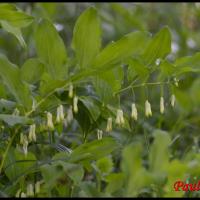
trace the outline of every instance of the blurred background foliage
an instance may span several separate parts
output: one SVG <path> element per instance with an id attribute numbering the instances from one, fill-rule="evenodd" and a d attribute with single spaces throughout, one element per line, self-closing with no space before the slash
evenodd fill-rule
<path id="1" fill-rule="evenodd" d="M 114 162 L 110 156 L 100 160 L 93 166 L 100 174 L 98 178 L 108 183 L 105 194 L 101 194 L 99 190 L 95 191 L 93 183 L 82 183 L 81 190 L 78 195 L 87 196 L 100 196 L 112 194 L 116 196 L 123 194 L 126 196 L 135 196 L 149 194 L 155 197 L 154 192 L 158 195 L 163 195 L 161 184 L 166 181 L 159 175 L 166 166 L 168 167 L 167 171 L 170 175 L 170 179 L 165 187 L 166 196 L 175 195 L 182 195 L 171 192 L 170 187 L 177 179 L 183 178 L 186 172 L 194 172 L 194 177 L 200 174 L 199 168 L 200 164 L 199 150 L 200 142 L 200 78 L 199 74 L 191 72 L 180 76 L 179 87 L 175 91 L 176 97 L 178 102 L 173 110 L 169 105 L 169 101 L 166 99 L 166 112 L 164 116 L 160 116 L 159 109 L 160 87 L 148 87 L 148 94 L 152 104 L 153 111 L 153 118 L 147 120 L 144 116 L 139 116 L 138 125 L 132 124 L 134 135 L 131 131 L 125 130 L 115 130 L 111 134 L 120 143 L 119 147 L 114 154 Z M 178 58 L 184 56 L 189 56 L 200 51 L 200 3 L 16 3 L 17 7 L 30 14 L 39 20 L 41 18 L 47 18 L 52 21 L 63 40 L 68 50 L 68 55 L 74 55 L 71 46 L 74 25 L 79 15 L 87 8 L 92 6 L 96 7 L 101 19 L 103 47 L 112 40 L 116 40 L 120 38 L 131 31 L 140 30 L 151 32 L 154 36 L 163 26 L 167 25 L 170 29 L 172 36 L 172 52 L 167 56 L 168 60 L 174 62 Z M 21 46 L 15 37 L 4 30 L 0 28 L 0 52 L 6 55 L 10 61 L 20 66 L 22 66 L 26 59 L 36 55 L 35 46 L 33 39 L 34 23 L 28 28 L 23 28 L 22 31 L 27 47 Z M 122 93 L 121 100 L 122 106 L 126 113 L 130 114 L 130 106 L 134 99 L 129 92 Z M 141 103 L 139 110 L 143 110 L 144 92 L 140 88 L 135 91 L 137 101 Z M 171 139 L 167 136 L 161 137 L 158 130 L 158 134 L 154 129 L 161 129 L 168 132 Z M 160 188 L 147 188 L 151 182 L 152 179 L 156 179 L 157 183 Z M 169 99 L 169 88 L 163 88 L 166 92 L 165 97 Z M 170 152 L 167 156 L 165 147 L 170 144 Z M 43 176 L 49 181 L 51 171 L 50 171 Z M 191 162 L 191 166 L 186 169 L 184 163 Z M 115 172 L 110 175 L 108 175 L 113 168 L 115 163 Z M 126 180 L 126 187 L 120 188 L 124 184 L 122 180 Z M 174 158 L 181 159 L 181 161 L 175 159 L 171 163 L 167 163 Z M 69 136 L 67 138 L 69 142 L 73 141 Z M 147 157 L 149 157 L 150 163 L 150 167 L 148 164 Z M 63 190 L 63 196 L 68 194 L 68 193 Z M 0 87 L 1 92 L 3 95 L 3 88 Z M 133 185 L 138 185 L 133 190 Z M 163 148 L 163 152 L 157 153 Z M 120 157 L 122 148 L 124 151 Z M 156 138 L 152 144 L 153 137 Z M 56 170 L 52 166 L 51 170 Z M 124 175 L 127 179 L 122 179 Z M 192 164 L 193 159 L 196 163 Z M 61 189 L 59 189 L 60 194 L 62 193 Z M 120 170 L 125 173 L 119 173 Z M 44 167 L 42 170 L 48 169 Z M 137 144 L 132 145 L 133 142 Z"/>

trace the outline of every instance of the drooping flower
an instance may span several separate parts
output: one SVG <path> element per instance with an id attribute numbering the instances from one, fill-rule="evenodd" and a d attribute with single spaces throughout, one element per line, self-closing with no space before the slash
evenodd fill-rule
<path id="1" fill-rule="evenodd" d="M 177 88 L 178 86 L 178 81 L 175 76 L 174 81 L 174 83 Z"/>
<path id="2" fill-rule="evenodd" d="M 57 113 L 56 122 L 58 123 L 63 122 L 64 118 L 64 110 L 62 105 L 61 105 L 57 107 Z"/>
<path id="3" fill-rule="evenodd" d="M 47 112 L 47 126 L 50 130 L 54 130 L 54 126 L 52 116 L 53 115 L 49 112 Z"/>
<path id="4" fill-rule="evenodd" d="M 107 123 L 106 132 L 108 132 L 112 131 L 112 118 L 110 116 L 107 120 Z"/>
<path id="5" fill-rule="evenodd" d="M 40 186 L 41 182 L 39 181 L 38 180 L 35 184 L 35 192 L 36 194 L 40 193 Z"/>
<path id="6" fill-rule="evenodd" d="M 21 187 L 16 193 L 15 197 L 18 198 L 20 197 L 21 189 Z"/>
<path id="7" fill-rule="evenodd" d="M 97 139 L 100 140 L 101 140 L 103 135 L 103 131 L 98 129 L 97 132 Z"/>
<path id="8" fill-rule="evenodd" d="M 29 137 L 29 142 L 34 141 L 36 142 L 36 132 L 35 134 L 36 125 L 34 124 L 30 126 L 29 130 L 29 134 L 28 139 Z"/>
<path id="9" fill-rule="evenodd" d="M 69 98 L 72 98 L 73 96 L 73 86 L 72 82 L 69 86 L 69 95 L 68 93 Z"/>
<path id="10" fill-rule="evenodd" d="M 131 116 L 134 120 L 137 120 L 137 114 L 138 116 L 137 111 L 137 109 L 135 103 L 132 103 L 131 109 L 132 107 Z"/>
<path id="11" fill-rule="evenodd" d="M 151 105 L 147 99 L 145 102 L 145 114 L 147 117 L 152 116 Z"/>
<path id="12" fill-rule="evenodd" d="M 73 114 L 72 107 L 71 105 L 67 111 L 67 118 L 66 116 L 67 123 L 70 123 L 73 119 Z"/>
<path id="13" fill-rule="evenodd" d="M 26 135 L 23 135 L 23 141 L 22 146 L 23 144 L 23 149 L 25 156 L 27 155 L 28 151 L 28 140 Z"/>
<path id="14" fill-rule="evenodd" d="M 75 113 L 78 113 L 78 97 L 76 95 L 73 100 L 73 108 Z"/>
<path id="15" fill-rule="evenodd" d="M 33 185 L 32 184 L 28 184 L 27 187 L 27 196 L 29 197 L 33 197 L 34 196 L 34 192 Z"/>
<path id="16" fill-rule="evenodd" d="M 164 112 L 164 98 L 162 96 L 160 99 L 160 113 L 163 114 Z"/>
<path id="17" fill-rule="evenodd" d="M 28 196 L 23 192 L 22 191 L 21 196 L 22 198 L 26 198 Z"/>
<path id="18" fill-rule="evenodd" d="M 172 94 L 170 99 L 171 103 L 171 106 L 174 107 L 175 103 L 175 101 L 176 99 L 174 94 Z"/>
<path id="19" fill-rule="evenodd" d="M 120 109 L 118 109 L 117 112 L 116 120 L 116 124 L 121 125 L 123 125 L 125 122 L 123 115 L 123 111 Z"/>

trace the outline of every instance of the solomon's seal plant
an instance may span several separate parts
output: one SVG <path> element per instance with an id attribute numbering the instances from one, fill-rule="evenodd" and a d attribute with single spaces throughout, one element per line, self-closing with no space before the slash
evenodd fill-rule
<path id="1" fill-rule="evenodd" d="M 126 23 L 119 24 L 117 19 L 111 27 L 119 30 L 117 37 L 104 33 L 106 26 L 113 19 L 105 15 L 101 9 L 90 6 L 81 13 L 74 22 L 65 26 L 55 23 L 54 17 L 47 17 L 54 12 L 54 4 L 41 4 L 33 5 L 27 12 L 17 8 L 15 4 L 0 4 L 0 20 L 2 35 L 0 42 L 0 96 L 0 196 L 11 197 L 94 197 L 126 197 L 151 196 L 155 197 L 180 196 L 186 195 L 182 191 L 178 192 L 173 190 L 173 184 L 178 180 L 187 180 L 192 182 L 194 177 L 199 178 L 200 163 L 198 137 L 193 141 L 190 130 L 199 130 L 198 106 L 199 96 L 193 99 L 192 107 L 190 101 L 193 93 L 199 91 L 199 79 L 197 74 L 200 70 L 200 53 L 173 59 L 172 48 L 172 30 L 167 26 L 160 27 L 158 32 L 146 30 L 133 15 L 119 4 L 111 4 L 110 8 L 114 11 L 116 16 L 122 15 L 126 19 Z M 13 45 L 17 43 L 20 54 L 19 58 L 12 59 L 14 48 L 7 51 L 11 41 L 2 38 L 7 36 L 16 38 Z M 124 34 L 120 26 L 131 25 L 139 28 Z M 71 24 L 73 24 L 73 34 L 68 34 Z M 185 96 L 184 90 L 191 94 Z M 179 150 L 188 147 L 184 152 Z M 187 108 L 187 112 L 182 111 Z"/>

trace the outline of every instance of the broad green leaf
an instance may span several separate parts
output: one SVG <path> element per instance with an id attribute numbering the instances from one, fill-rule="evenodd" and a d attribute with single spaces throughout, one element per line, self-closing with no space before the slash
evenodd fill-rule
<path id="1" fill-rule="evenodd" d="M 153 144 L 151 145 L 149 157 L 150 167 L 150 171 L 158 173 L 163 171 L 166 172 L 166 169 L 169 163 L 169 153 L 168 148 L 171 141 L 168 133 L 160 130 L 156 130 L 153 134 L 155 139 L 154 140 Z"/>
<path id="2" fill-rule="evenodd" d="M 9 126 L 13 126 L 17 124 L 29 124 L 33 121 L 32 120 L 26 117 L 22 116 L 17 116 L 6 114 L 0 114 L 0 120 L 2 120 L 8 124 Z"/>
<path id="3" fill-rule="evenodd" d="M 138 76 L 137 75 L 143 80 L 148 77 L 149 73 L 149 71 L 147 67 L 138 59 L 130 59 L 129 62 L 127 76 L 128 74 L 128 80 L 131 81 L 136 77 L 134 76 Z"/>
<path id="4" fill-rule="evenodd" d="M 108 138 L 104 138 L 101 140 L 97 140 L 83 144 L 78 147 L 71 153 L 70 157 L 70 161 L 72 162 L 76 162 L 81 160 L 82 159 L 84 160 L 85 158 L 83 157 L 86 157 L 86 159 L 93 160 L 97 160 L 107 155 L 108 155 L 118 147 L 118 146 L 115 140 L 107 137 Z"/>
<path id="5" fill-rule="evenodd" d="M 36 48 L 38 56 L 40 57 L 42 61 L 44 61 L 46 68 L 49 74 L 55 79 L 62 79 L 67 78 L 67 74 L 68 72 L 66 62 L 67 64 L 67 54 L 65 46 L 63 41 L 59 35 L 53 24 L 49 21 L 45 19 L 44 19 L 39 22 L 39 23 L 36 28 L 35 36 Z"/>
<path id="6" fill-rule="evenodd" d="M 26 61 L 20 69 L 21 77 L 21 79 L 31 84 L 34 84 L 39 81 L 44 71 L 45 66 L 44 65 L 39 59 L 35 58 L 31 58 L 27 60 Z"/>
<path id="7" fill-rule="evenodd" d="M 32 102 L 29 89 L 22 81 L 20 78 L 20 69 L 15 65 L 8 61 L 8 60 L 5 56 L 1 55 L 0 56 L 0 75 L 3 80 L 4 83 L 12 94 L 20 104 L 22 104 L 24 107 L 29 108 L 32 104 Z"/>
<path id="8" fill-rule="evenodd" d="M 94 59 L 93 67 L 98 68 L 105 67 L 105 70 L 107 66 L 112 66 L 116 64 L 118 64 L 125 59 L 131 56 L 138 55 L 139 55 L 146 45 L 149 39 L 149 34 L 146 32 L 139 31 L 135 31 L 126 35 L 119 40 L 115 42 L 112 42 L 105 47 L 97 56 L 95 60 Z"/>
<path id="9" fill-rule="evenodd" d="M 100 172 L 103 173 L 108 174 L 112 171 L 113 167 L 113 163 L 112 158 L 107 156 L 108 157 L 99 158 L 101 159 L 97 160 L 96 165 Z"/>
<path id="10" fill-rule="evenodd" d="M 144 51 L 144 52 L 142 56 L 144 59 L 146 64 L 149 65 L 154 64 L 156 60 L 156 59 L 161 58 L 165 58 L 171 51 L 171 35 L 169 30 L 168 27 L 165 27 L 161 29 L 153 38 Z"/>
<path id="11" fill-rule="evenodd" d="M 20 28 L 28 26 L 31 22 L 32 23 L 34 18 L 32 16 L 28 15 L 25 13 L 21 11 L 17 10 L 12 6 L 10 5 L 5 5 L 5 4 L 2 6 L 0 6 L 0 20 L 4 20 L 8 22 L 11 25 Z"/>
<path id="12" fill-rule="evenodd" d="M 35 155 L 29 152 L 28 153 L 26 156 L 22 153 L 24 152 L 20 152 L 12 147 L 11 147 L 9 151 L 5 161 L 5 165 L 4 170 L 5 168 L 5 173 L 10 180 L 13 180 L 17 178 L 17 176 L 23 175 L 23 173 L 24 173 L 34 165 L 36 161 L 36 159 Z"/>
<path id="13" fill-rule="evenodd" d="M 14 109 L 16 106 L 16 102 L 11 101 L 4 99 L 0 99 L 0 110 L 4 109 L 9 110 L 14 110 Z"/>
<path id="14" fill-rule="evenodd" d="M 176 59 L 175 63 L 175 67 L 176 66 L 178 70 L 177 74 L 180 74 L 188 72 L 200 72 L 200 53 L 197 53 L 192 56 L 189 56 L 183 57 Z"/>
<path id="15" fill-rule="evenodd" d="M 96 121 L 100 114 L 100 110 L 98 106 L 96 101 L 94 101 L 96 100 L 92 98 L 88 96 L 89 97 L 82 96 L 80 97 L 79 98 L 79 99 L 85 106 L 88 110 L 88 111 L 93 119 L 95 121 Z"/>
<path id="16" fill-rule="evenodd" d="M 136 197 L 140 192 L 140 190 L 148 186 L 149 186 L 150 183 L 152 183 L 152 177 L 142 165 L 142 145 L 139 143 L 135 143 L 137 144 L 131 144 L 124 148 L 122 155 L 121 167 L 123 174 L 124 172 L 126 183 L 125 190 L 125 196 L 128 197 Z"/>
<path id="17" fill-rule="evenodd" d="M 7 22 L 2 20 L 1 19 L 1 24 L 3 28 L 4 29 L 8 32 L 14 35 L 18 40 L 23 48 L 27 47 L 26 46 L 26 44 L 23 38 L 20 28 L 12 26 Z"/>
<path id="18" fill-rule="evenodd" d="M 72 46 L 76 53 L 76 55 L 80 68 L 90 67 L 94 59 L 99 52 L 99 51 L 101 44 L 101 35 L 100 24 L 96 9 L 91 7 L 84 11 L 78 19 L 75 25 L 73 33 L 73 37 Z"/>
<path id="19" fill-rule="evenodd" d="M 163 60 L 160 65 L 160 69 L 161 69 L 162 76 L 167 77 L 171 76 L 178 70 L 177 67 L 176 68 L 173 64 L 166 60 Z"/>

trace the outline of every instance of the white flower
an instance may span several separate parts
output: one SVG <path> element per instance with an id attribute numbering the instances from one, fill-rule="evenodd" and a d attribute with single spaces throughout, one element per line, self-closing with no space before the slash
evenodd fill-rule
<path id="1" fill-rule="evenodd" d="M 26 198 L 27 197 L 25 193 L 23 192 L 22 191 L 21 196 L 22 198 Z"/>
<path id="2" fill-rule="evenodd" d="M 75 113 L 79 112 L 78 111 L 78 97 L 76 95 L 73 100 L 73 108 Z"/>
<path id="3" fill-rule="evenodd" d="M 36 194 L 40 193 L 40 186 L 41 182 L 39 181 L 38 180 L 35 184 L 35 192 Z"/>
<path id="4" fill-rule="evenodd" d="M 47 126 L 50 130 L 54 130 L 54 126 L 52 118 L 52 114 L 49 112 L 47 112 Z"/>
<path id="5" fill-rule="evenodd" d="M 56 122 L 59 123 L 63 121 L 64 119 L 64 110 L 62 105 L 61 105 L 57 107 L 57 113 Z"/>
<path id="6" fill-rule="evenodd" d="M 29 139 L 29 142 L 34 141 L 36 141 L 36 132 L 35 134 L 36 125 L 34 124 L 30 126 L 29 133 L 29 137 L 28 135 Z"/>
<path id="7" fill-rule="evenodd" d="M 18 198 L 20 197 L 21 189 L 19 189 L 16 194 L 15 197 Z"/>
<path id="8" fill-rule="evenodd" d="M 117 112 L 116 120 L 116 124 L 121 125 L 123 125 L 125 123 L 123 115 L 123 111 L 120 109 L 118 109 Z"/>
<path id="9" fill-rule="evenodd" d="M 176 99 L 174 94 L 172 94 L 170 101 L 171 99 L 171 106 L 174 107 L 175 103 L 175 101 Z"/>
<path id="10" fill-rule="evenodd" d="M 98 140 L 101 140 L 103 135 L 103 131 L 98 129 L 97 132 L 97 136 Z"/>
<path id="11" fill-rule="evenodd" d="M 24 135 L 23 138 L 23 149 L 25 156 L 27 155 L 28 151 L 28 140 L 26 135 Z"/>
<path id="12" fill-rule="evenodd" d="M 164 112 L 164 98 L 162 96 L 160 99 L 160 113 L 163 114 Z"/>
<path id="13" fill-rule="evenodd" d="M 20 112 L 16 107 L 15 109 L 12 114 L 12 115 L 17 116 L 21 115 L 20 114 Z"/>
<path id="14" fill-rule="evenodd" d="M 36 103 L 35 99 L 33 99 L 32 106 L 32 110 L 35 111 L 36 109 Z"/>
<path id="15" fill-rule="evenodd" d="M 73 117 L 72 106 L 70 106 L 67 112 L 67 118 L 66 118 L 68 123 L 70 123 L 73 119 Z"/>
<path id="16" fill-rule="evenodd" d="M 69 95 L 68 93 L 70 99 L 71 98 L 73 97 L 73 85 L 71 83 L 69 86 Z"/>
<path id="17" fill-rule="evenodd" d="M 148 101 L 147 99 L 145 102 L 145 114 L 147 117 L 152 116 L 151 105 Z"/>
<path id="18" fill-rule="evenodd" d="M 34 196 L 34 192 L 33 185 L 32 184 L 28 184 L 27 187 L 27 196 L 31 197 Z"/>
<path id="19" fill-rule="evenodd" d="M 174 81 L 174 83 L 177 88 L 178 86 L 178 81 L 175 76 Z"/>
<path id="20" fill-rule="evenodd" d="M 137 114 L 138 116 L 137 111 L 137 109 L 135 103 L 132 103 L 131 109 L 132 107 L 131 116 L 134 120 L 137 120 Z"/>
<path id="21" fill-rule="evenodd" d="M 107 123 L 106 132 L 108 132 L 112 131 L 112 118 L 110 116 L 107 120 Z"/>

